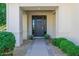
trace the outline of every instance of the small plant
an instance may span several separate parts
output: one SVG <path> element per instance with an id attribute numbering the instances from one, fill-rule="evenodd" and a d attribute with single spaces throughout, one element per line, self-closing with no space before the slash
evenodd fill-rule
<path id="1" fill-rule="evenodd" d="M 50 35 L 46 34 L 44 35 L 45 39 L 50 39 Z"/>
<path id="2" fill-rule="evenodd" d="M 33 35 L 30 35 L 29 38 L 31 40 L 33 40 Z"/>
<path id="3" fill-rule="evenodd" d="M 10 32 L 0 32 L 0 55 L 2 56 L 6 55 L 4 56 L 9 55 L 13 55 L 13 51 L 15 46 L 15 36 Z"/>

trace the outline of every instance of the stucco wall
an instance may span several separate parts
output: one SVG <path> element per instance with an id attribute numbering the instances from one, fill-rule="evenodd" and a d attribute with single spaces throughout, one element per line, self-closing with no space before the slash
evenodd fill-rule
<path id="1" fill-rule="evenodd" d="M 79 26 L 78 28 L 79 22 L 79 15 L 78 17 L 79 13 L 79 4 L 7 4 L 7 30 L 14 33 L 16 38 L 16 46 L 19 46 L 22 42 L 22 38 L 21 34 L 20 34 L 22 30 L 21 29 L 20 23 L 21 25 L 20 21 L 21 22 L 19 17 L 20 13 L 18 12 L 20 12 L 19 7 L 22 6 L 20 7 L 25 6 L 58 6 L 58 9 L 55 11 L 57 11 L 56 14 L 56 36 L 59 37 L 63 36 L 67 38 L 70 38 L 68 39 L 79 45 L 79 35 L 78 37 L 79 31 Z M 53 34 L 50 34 L 53 32 L 50 30 L 53 30 L 52 27 L 48 27 L 50 28 L 48 32 L 49 33 L 51 33 L 49 34 L 53 36 Z M 53 17 L 48 15 L 50 19 L 51 18 Z M 50 23 L 52 25 L 53 25 L 51 21 Z"/>
<path id="2" fill-rule="evenodd" d="M 27 28 L 28 24 L 27 26 L 27 19 L 28 21 L 26 12 L 23 11 L 22 17 L 24 18 L 22 18 L 23 24 L 23 40 L 26 40 L 27 38 L 27 30 L 28 26 Z"/>
<path id="3" fill-rule="evenodd" d="M 74 43 L 78 45 L 79 45 L 79 3 L 75 3 L 77 4 L 73 4 L 72 7 L 72 13 L 73 11 L 72 16 L 73 16 L 72 19 L 72 29 L 71 38 Z"/>
<path id="4" fill-rule="evenodd" d="M 56 27 L 57 33 L 56 31 L 56 36 L 59 37 L 65 37 L 69 39 L 71 41 L 78 45 L 79 45 L 79 35 L 78 37 L 79 33 L 79 26 L 78 28 L 79 22 L 79 15 L 78 17 L 79 13 L 79 10 L 78 12 L 79 8 L 79 6 L 78 8 L 79 4 L 61 4 L 61 7 L 60 5 L 57 11 L 59 13 L 57 14 Z"/>
<path id="5" fill-rule="evenodd" d="M 22 13 L 21 9 L 20 11 L 17 4 L 7 4 L 6 12 L 7 18 L 6 23 L 7 27 L 7 31 L 12 32 L 15 36 L 16 42 L 16 46 L 20 46 L 22 44 L 23 40 L 21 39 L 23 39 L 22 34 L 22 27 L 20 26 L 22 23 L 21 19 L 22 19 L 21 15 Z"/>
<path id="6" fill-rule="evenodd" d="M 59 6 L 58 11 L 56 12 L 58 12 L 57 16 L 57 20 L 55 21 L 57 21 L 56 26 L 57 24 L 57 29 L 58 33 L 57 31 L 57 36 L 63 36 L 64 35 L 65 36 L 69 34 L 71 31 L 72 33 L 72 16 L 73 18 L 72 13 L 72 8 L 70 4 L 61 4 L 61 6 Z"/>

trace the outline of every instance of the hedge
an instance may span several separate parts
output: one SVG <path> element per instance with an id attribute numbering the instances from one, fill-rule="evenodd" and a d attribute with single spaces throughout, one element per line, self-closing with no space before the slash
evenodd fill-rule
<path id="1" fill-rule="evenodd" d="M 52 43 L 56 46 L 60 47 L 61 40 L 62 41 L 67 39 L 65 38 L 53 38 L 53 39 Z"/>
<path id="2" fill-rule="evenodd" d="M 65 53 L 70 56 L 78 56 L 79 54 L 79 46 L 77 46 L 72 42 L 65 38 L 55 38 L 52 40 L 52 44 L 58 47 Z"/>
<path id="3" fill-rule="evenodd" d="M 15 42 L 15 36 L 10 32 L 0 32 L 0 55 L 4 55 L 4 54 L 14 50 L 15 44 L 16 40 Z"/>
<path id="4" fill-rule="evenodd" d="M 4 3 L 0 3 L 0 26 L 2 26 L 6 24 L 6 4 Z"/>

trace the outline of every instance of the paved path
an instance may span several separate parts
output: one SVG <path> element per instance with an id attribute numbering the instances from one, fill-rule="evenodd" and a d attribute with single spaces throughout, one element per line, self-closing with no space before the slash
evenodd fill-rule
<path id="1" fill-rule="evenodd" d="M 26 53 L 26 56 L 55 56 L 55 55 L 61 55 L 61 56 L 65 54 L 60 53 L 60 52 L 56 50 L 57 48 L 55 49 L 55 47 L 53 47 L 53 50 L 51 45 L 48 45 L 44 39 L 36 39 L 34 41 L 32 44 L 28 49 Z M 56 51 L 55 50 L 56 50 Z"/>

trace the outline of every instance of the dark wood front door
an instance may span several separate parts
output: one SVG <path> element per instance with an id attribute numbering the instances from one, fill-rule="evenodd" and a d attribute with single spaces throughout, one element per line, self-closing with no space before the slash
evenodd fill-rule
<path id="1" fill-rule="evenodd" d="M 46 16 L 32 16 L 32 34 L 35 36 L 43 36 L 46 32 Z"/>

